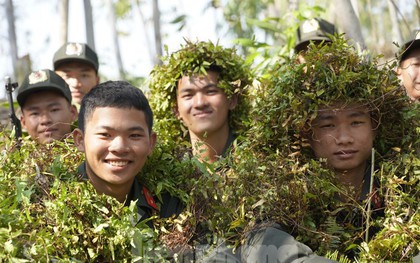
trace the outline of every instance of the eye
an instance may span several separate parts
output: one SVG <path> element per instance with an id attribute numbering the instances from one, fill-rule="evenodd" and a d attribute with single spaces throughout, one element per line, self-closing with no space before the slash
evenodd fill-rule
<path id="1" fill-rule="evenodd" d="M 69 77 L 69 75 L 65 73 L 61 73 L 60 76 L 64 79 L 68 79 Z"/>
<path id="2" fill-rule="evenodd" d="M 29 116 L 35 117 L 39 115 L 39 114 L 40 113 L 36 112 L 32 111 L 34 112 L 29 112 Z"/>
<path id="3" fill-rule="evenodd" d="M 335 127 L 336 126 L 332 123 L 327 123 L 319 125 L 320 128 L 323 129 L 330 129 Z"/>
<path id="4" fill-rule="evenodd" d="M 135 134 L 131 134 L 130 137 L 132 139 L 137 140 L 143 137 L 143 134 L 137 133 L 133 133 Z"/>
<path id="5" fill-rule="evenodd" d="M 354 121 L 350 124 L 353 126 L 359 126 L 365 123 L 366 122 L 362 121 L 356 120 L 358 121 Z"/>
<path id="6" fill-rule="evenodd" d="M 193 97 L 194 96 L 190 93 L 186 93 L 182 94 L 181 98 L 185 99 L 189 99 Z"/>
<path id="7" fill-rule="evenodd" d="M 216 94 L 220 91 L 216 88 L 211 88 L 207 90 L 207 94 L 211 95 Z"/>
<path id="8" fill-rule="evenodd" d="M 51 112 L 57 112 L 61 110 L 61 109 L 57 107 L 58 108 L 53 108 L 52 107 Z"/>
<path id="9" fill-rule="evenodd" d="M 99 132 L 95 134 L 100 138 L 107 139 L 105 138 L 110 138 L 111 136 L 109 133 L 105 132 Z"/>

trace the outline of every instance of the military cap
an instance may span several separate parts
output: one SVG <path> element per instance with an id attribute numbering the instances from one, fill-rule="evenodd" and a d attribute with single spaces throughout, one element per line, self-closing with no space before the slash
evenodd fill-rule
<path id="1" fill-rule="evenodd" d="M 405 60 L 410 53 L 414 50 L 418 48 L 420 48 L 420 29 L 418 29 L 414 31 L 414 38 L 411 38 L 403 44 L 400 50 L 400 59 L 399 61 L 400 63 Z"/>
<path id="2" fill-rule="evenodd" d="M 299 27 L 297 31 L 297 43 L 294 48 L 296 52 L 300 52 L 308 45 L 310 41 L 322 41 L 331 42 L 330 35 L 334 35 L 336 31 L 335 26 L 329 22 L 323 19 L 319 18 L 315 18 L 313 19 L 305 20 Z"/>
<path id="3" fill-rule="evenodd" d="M 93 66 L 96 72 L 98 72 L 99 64 L 97 55 L 93 49 L 86 44 L 82 43 L 77 43 L 71 42 L 65 44 L 56 51 L 53 58 L 54 70 L 56 70 L 59 65 L 65 62 L 74 61 L 78 61 L 89 64 Z"/>
<path id="4" fill-rule="evenodd" d="M 64 98 L 68 100 L 71 104 L 72 99 L 71 92 L 69 87 L 65 81 L 57 74 L 53 71 L 46 69 L 42 69 L 44 70 L 34 71 L 26 75 L 21 85 L 18 89 L 17 100 L 20 106 L 22 108 L 28 96 L 32 93 L 36 91 L 57 91 L 62 94 Z"/>

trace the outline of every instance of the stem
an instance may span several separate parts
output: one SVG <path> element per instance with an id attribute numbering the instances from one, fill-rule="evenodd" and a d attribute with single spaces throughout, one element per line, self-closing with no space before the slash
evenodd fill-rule
<path id="1" fill-rule="evenodd" d="M 371 213 L 371 202 L 373 185 L 374 175 L 375 154 L 375 149 L 373 148 L 372 147 L 371 158 L 371 172 L 370 177 L 369 196 L 367 209 L 366 216 L 366 228 L 365 241 L 368 242 L 369 236 L 369 228 Z"/>

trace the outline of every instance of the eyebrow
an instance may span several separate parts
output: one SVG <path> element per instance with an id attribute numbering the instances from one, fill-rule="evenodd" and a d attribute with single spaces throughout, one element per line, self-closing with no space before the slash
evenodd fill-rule
<path id="1" fill-rule="evenodd" d="M 331 120 L 335 118 L 336 118 L 336 114 L 332 113 L 322 113 L 318 115 L 316 119 L 319 121 L 326 120 Z M 367 112 L 363 111 L 352 111 L 348 114 L 346 114 L 346 117 L 350 117 L 351 118 L 363 116 L 367 115 Z"/>
<path id="2" fill-rule="evenodd" d="M 139 131 L 144 132 L 147 130 L 145 129 L 141 126 L 134 126 L 129 128 L 128 127 L 128 131 Z M 116 129 L 110 126 L 104 125 L 102 125 L 95 128 L 98 129 L 113 130 L 117 130 Z"/>
<path id="3" fill-rule="evenodd" d="M 352 112 L 347 116 L 352 117 L 358 117 L 362 116 L 369 115 L 367 112 L 363 111 L 354 111 Z"/>
<path id="4" fill-rule="evenodd" d="M 24 108 L 26 110 L 35 110 L 41 108 L 38 106 L 29 106 Z M 54 102 L 50 103 L 46 106 L 49 107 L 56 106 L 60 106 L 60 103 L 58 102 Z"/>
<path id="5" fill-rule="evenodd" d="M 217 89 L 217 84 L 215 83 L 210 83 L 198 89 L 205 89 L 213 87 L 216 87 Z M 188 87 L 182 88 L 179 92 L 179 93 L 186 92 L 190 92 L 188 91 L 194 90 L 194 88 L 190 86 L 186 86 Z"/>

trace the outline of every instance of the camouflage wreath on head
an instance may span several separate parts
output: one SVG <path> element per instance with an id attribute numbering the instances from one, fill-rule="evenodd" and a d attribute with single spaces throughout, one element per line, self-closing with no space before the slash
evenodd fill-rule
<path id="1" fill-rule="evenodd" d="M 342 36 L 337 36 L 330 45 L 318 46 L 311 44 L 309 50 L 305 56 L 306 64 L 299 64 L 277 65 L 272 71 L 265 97 L 259 107 L 255 108 L 254 116 L 260 116 L 254 126 L 260 136 L 255 136 L 254 130 L 252 136 L 260 140 L 275 149 L 289 149 L 293 152 L 298 152 L 307 147 L 302 147 L 307 145 L 301 135 L 302 130 L 310 128 L 307 124 L 317 117 L 318 107 L 327 106 L 335 102 L 346 104 L 356 103 L 366 105 L 371 112 L 372 119 L 379 124 L 377 136 L 375 142 L 375 147 L 383 154 L 392 147 L 401 146 L 407 124 L 402 117 L 407 104 L 407 100 L 396 76 L 391 67 L 387 65 L 380 67 L 377 57 L 373 58 L 359 54 L 355 48 L 350 46 Z M 388 125 L 392 122 L 396 125 Z"/>
<path id="2" fill-rule="evenodd" d="M 229 120 L 230 124 L 234 131 L 238 132 L 244 128 L 247 122 L 245 119 L 248 115 L 249 106 L 247 100 L 247 87 L 252 84 L 252 75 L 249 66 L 236 52 L 235 48 L 225 48 L 217 44 L 210 42 L 191 42 L 187 40 L 185 44 L 181 46 L 181 49 L 171 54 L 168 54 L 162 58 L 163 64 L 155 67 L 151 73 L 149 86 L 151 93 L 151 98 L 150 100 L 157 122 L 155 126 L 161 137 L 167 140 L 171 138 L 176 141 L 183 137 L 179 132 L 186 129 L 182 125 L 176 118 L 174 114 L 174 110 L 176 106 L 176 100 L 177 82 L 182 76 L 201 75 L 205 75 L 207 71 L 214 67 L 220 72 L 218 86 L 224 90 L 229 98 L 234 94 L 238 94 L 238 105 L 230 114 Z"/>

